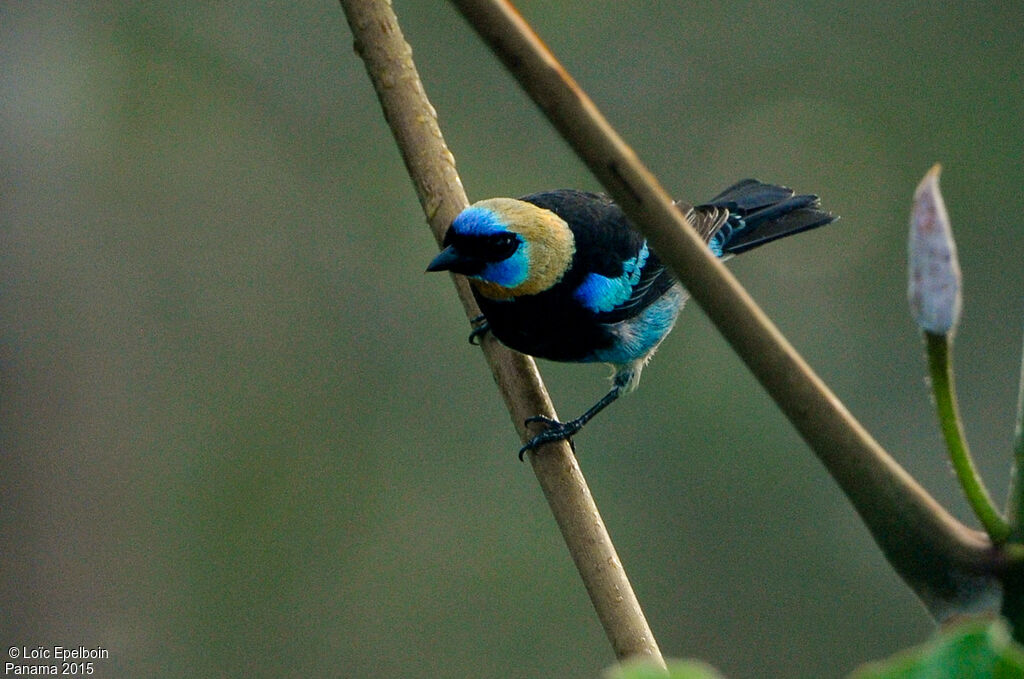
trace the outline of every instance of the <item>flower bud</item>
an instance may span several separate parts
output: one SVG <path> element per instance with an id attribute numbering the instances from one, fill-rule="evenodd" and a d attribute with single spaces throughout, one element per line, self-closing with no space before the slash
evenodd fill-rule
<path id="1" fill-rule="evenodd" d="M 925 176 L 915 191 L 910 220 L 908 259 L 909 278 L 908 285 L 908 298 L 912 316 L 923 331 L 938 335 L 944 335 L 952 332 L 958 324 L 961 310 L 961 274 L 949 219 L 939 187 L 940 165 L 936 164 Z"/>

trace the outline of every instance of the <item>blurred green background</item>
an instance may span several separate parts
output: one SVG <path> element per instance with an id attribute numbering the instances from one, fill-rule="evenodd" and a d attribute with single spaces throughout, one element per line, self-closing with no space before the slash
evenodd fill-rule
<path id="1" fill-rule="evenodd" d="M 434 245 L 337 3 L 5 3 L 0 11 L 0 446 L 0 642 L 7 645 L 103 646 L 111 651 L 94 676 L 594 677 L 612 656 L 528 465 L 516 462 L 517 441 L 446 276 L 423 274 Z M 1005 493 L 1020 361 L 1024 248 L 1022 157 L 1024 7 L 1020 3 L 622 2 L 520 2 L 521 10 L 664 184 L 685 199 L 699 201 L 750 175 L 818 193 L 841 222 L 735 259 L 731 268 L 859 419 L 951 511 L 974 525 L 949 472 L 924 384 L 920 339 L 905 309 L 905 242 L 910 193 L 929 166 L 939 160 L 965 277 L 965 311 L 956 354 L 963 413 L 979 464 L 997 497 Z M 933 628 L 922 607 L 891 571 L 842 494 L 697 308 L 691 307 L 648 369 L 640 390 L 594 421 L 577 439 L 583 468 L 665 654 L 705 658 L 732 677 L 831 677 L 924 639 Z M 405 0 L 397 10 L 471 199 L 596 184 L 448 3 Z M 541 364 L 561 414 L 576 415 L 607 388 L 604 368 Z"/>

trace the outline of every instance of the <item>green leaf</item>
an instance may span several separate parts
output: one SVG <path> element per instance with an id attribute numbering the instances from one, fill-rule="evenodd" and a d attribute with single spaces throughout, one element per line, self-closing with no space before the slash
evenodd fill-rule
<path id="1" fill-rule="evenodd" d="M 668 672 L 647 660 L 632 660 L 614 666 L 606 670 L 603 674 L 603 679 L 724 679 L 722 675 L 709 665 L 700 661 L 688 660 L 667 660 Z"/>
<path id="2" fill-rule="evenodd" d="M 1024 678 L 1024 649 L 1013 641 L 1006 623 L 1001 619 L 973 619 L 943 631 L 930 641 L 920 646 L 903 652 L 889 659 L 864 665 L 851 675 L 850 679 L 1009 679 Z"/>

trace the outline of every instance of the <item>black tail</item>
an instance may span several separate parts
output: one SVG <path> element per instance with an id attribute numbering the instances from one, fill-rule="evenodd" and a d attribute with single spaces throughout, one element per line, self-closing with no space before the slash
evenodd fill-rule
<path id="1" fill-rule="evenodd" d="M 729 218 L 711 238 L 711 247 L 723 254 L 738 254 L 780 238 L 828 224 L 836 220 L 837 216 L 822 209 L 818 197 L 814 195 L 794 195 L 794 191 L 786 187 L 763 183 L 753 179 L 745 179 L 733 185 L 705 204 L 694 208 L 699 211 L 703 208 L 726 208 L 729 212 Z"/>

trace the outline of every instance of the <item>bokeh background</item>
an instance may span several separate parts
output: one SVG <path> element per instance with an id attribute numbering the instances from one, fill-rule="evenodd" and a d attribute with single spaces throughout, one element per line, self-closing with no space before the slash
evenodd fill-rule
<path id="1" fill-rule="evenodd" d="M 423 274 L 434 245 L 337 3 L 3 3 L 0 22 L 0 642 L 9 645 L 103 646 L 111 652 L 95 676 L 593 677 L 614 660 L 530 469 L 514 458 L 519 445 L 446 276 Z M 641 2 L 520 2 L 521 10 L 665 185 L 687 200 L 705 200 L 736 179 L 752 175 L 820 194 L 841 222 L 733 260 L 733 270 L 851 410 L 940 501 L 973 525 L 946 463 L 924 383 L 921 343 L 905 304 L 906 225 L 911 193 L 926 169 L 939 160 L 965 277 L 965 310 L 955 355 L 963 412 L 979 464 L 997 498 L 1005 494 L 1020 364 L 1024 263 L 1022 7 L 1020 3 Z M 707 659 L 731 677 L 831 677 L 925 639 L 934 630 L 922 607 L 892 572 L 842 494 L 706 319 L 692 307 L 646 372 L 641 389 L 593 422 L 577 439 L 582 465 L 664 652 Z M 405 0 L 395 6 L 471 198 L 597 185 L 448 3 Z M 577 414 L 607 388 L 604 368 L 541 365 L 561 414 Z"/>

